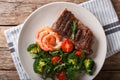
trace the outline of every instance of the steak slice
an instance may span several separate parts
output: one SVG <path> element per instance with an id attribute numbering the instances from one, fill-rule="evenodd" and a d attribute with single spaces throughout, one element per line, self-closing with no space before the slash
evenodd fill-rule
<path id="1" fill-rule="evenodd" d="M 65 9 L 57 20 L 53 25 L 54 26 L 52 26 L 54 30 L 58 32 L 58 34 L 59 34 L 64 38 L 70 39 L 72 40 L 74 44 L 76 49 L 79 50 L 83 50 L 84 52 L 88 54 L 92 53 L 92 49 L 91 49 L 93 41 L 93 34 L 90 29 L 86 26 L 79 20 L 69 11 L 66 9 Z M 72 32 L 73 22 L 76 22 L 77 28 L 77 29 L 74 35 L 74 39 L 71 39 Z"/>
<path id="2" fill-rule="evenodd" d="M 54 29 L 62 36 L 66 38 L 70 38 L 70 37 L 72 33 L 72 29 L 71 28 L 74 20 L 75 21 L 77 22 L 78 21 L 72 13 L 66 9 L 65 9 L 55 23 L 52 25 L 53 29 Z"/>

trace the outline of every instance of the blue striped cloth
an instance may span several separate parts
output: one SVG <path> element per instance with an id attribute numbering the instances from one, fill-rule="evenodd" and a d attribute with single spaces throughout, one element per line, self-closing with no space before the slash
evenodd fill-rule
<path id="1" fill-rule="evenodd" d="M 120 40 L 119 42 L 120 38 L 120 22 L 113 6 L 111 2 L 111 0 L 90 0 L 90 1 L 82 3 L 83 4 L 79 4 L 79 6 L 83 6 L 83 7 L 88 9 L 91 13 L 93 13 L 102 25 L 104 30 L 105 30 L 106 35 L 107 39 L 107 44 L 108 42 L 107 49 L 108 47 L 107 52 L 107 56 L 105 57 L 109 57 L 114 54 L 120 51 Z"/>
<path id="2" fill-rule="evenodd" d="M 119 43 L 120 37 L 120 23 L 118 19 L 118 17 L 115 11 L 111 2 L 111 0 L 91 0 L 87 2 L 82 3 L 82 4 L 77 5 L 80 6 L 81 6 L 88 9 L 90 12 L 94 14 L 103 26 L 103 28 L 105 31 L 107 39 L 108 45 L 108 49 L 106 58 L 107 57 L 108 57 L 120 51 L 120 41 Z M 5 34 L 8 45 L 11 52 L 12 57 L 17 70 L 20 78 L 22 80 L 30 80 L 29 76 L 27 75 L 22 66 L 19 59 L 18 52 L 17 48 L 18 38 L 19 33 L 22 28 L 22 25 L 17 25 L 19 26 L 15 27 L 9 29 L 5 31 Z"/>

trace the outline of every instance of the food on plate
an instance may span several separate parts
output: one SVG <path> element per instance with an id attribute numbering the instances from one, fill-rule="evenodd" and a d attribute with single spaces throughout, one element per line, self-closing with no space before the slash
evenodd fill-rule
<path id="1" fill-rule="evenodd" d="M 58 79 L 59 80 L 64 80 L 66 76 L 66 74 L 64 70 L 60 72 L 56 74 L 56 75 Z"/>
<path id="2" fill-rule="evenodd" d="M 51 60 L 52 64 L 59 64 L 61 61 L 62 60 L 61 57 L 57 56 L 54 56 L 54 58 L 53 56 Z"/>
<path id="3" fill-rule="evenodd" d="M 40 47 L 36 44 L 30 44 L 28 48 L 27 47 L 27 51 L 31 54 L 35 54 L 40 52 Z"/>
<path id="4" fill-rule="evenodd" d="M 76 50 L 76 54 L 77 56 L 81 56 L 82 55 L 82 51 L 78 50 L 77 52 Z"/>
<path id="5" fill-rule="evenodd" d="M 48 51 L 52 51 L 60 48 L 61 46 L 61 42 L 60 37 L 54 30 L 49 27 L 44 27 L 40 29 L 37 34 L 36 38 L 36 42 L 43 50 Z"/>
<path id="6" fill-rule="evenodd" d="M 79 20 L 69 11 L 66 9 L 61 13 L 61 14 L 59 18 L 57 20 L 53 25 L 53 29 L 55 29 L 55 31 L 59 33 L 61 36 L 72 39 L 73 43 L 74 41 L 75 48 L 79 50 L 83 50 L 88 54 L 92 53 L 91 44 L 92 46 L 93 40 L 93 35 L 92 31 Z"/>
<path id="7" fill-rule="evenodd" d="M 93 67 L 95 64 L 93 60 L 89 58 L 87 59 L 85 59 L 84 62 L 85 69 L 88 74 L 92 75 L 93 73 L 92 68 L 93 70 Z"/>
<path id="8" fill-rule="evenodd" d="M 33 59 L 35 60 L 33 66 L 33 68 L 34 72 L 40 74 L 42 79 L 47 80 L 45 79 L 50 78 L 53 80 L 56 78 L 59 80 L 75 80 L 78 76 L 81 73 L 85 73 L 91 75 L 93 74 L 93 70 L 95 65 L 95 62 L 89 56 L 92 52 L 93 54 L 91 47 L 92 47 L 93 37 L 91 30 L 78 20 L 71 12 L 66 9 L 65 9 L 57 20 L 53 25 L 52 27 L 44 27 L 40 28 L 38 32 L 37 31 L 36 39 L 35 43 L 30 44 L 27 49 L 27 51 L 31 54 Z"/>
<path id="9" fill-rule="evenodd" d="M 73 44 L 71 40 L 64 40 L 62 43 L 62 50 L 65 52 L 69 52 L 73 51 Z"/>

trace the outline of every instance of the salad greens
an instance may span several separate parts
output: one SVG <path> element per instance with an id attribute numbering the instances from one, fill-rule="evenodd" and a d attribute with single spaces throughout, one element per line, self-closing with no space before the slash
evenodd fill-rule
<path id="1" fill-rule="evenodd" d="M 63 70 L 65 71 L 66 75 L 66 79 L 69 80 L 75 80 L 75 79 L 79 73 L 84 72 L 91 75 L 93 74 L 93 68 L 95 64 L 93 60 L 90 58 L 88 58 L 86 57 L 84 52 L 82 50 L 82 55 L 80 56 L 78 56 L 75 54 L 76 50 L 74 50 L 71 52 L 67 53 L 62 50 L 62 49 L 50 52 L 46 52 L 41 49 L 40 48 L 37 44 L 30 44 L 27 49 L 28 52 L 32 55 L 34 60 L 35 60 L 33 66 L 34 72 L 40 74 L 41 74 L 41 75 L 43 79 L 44 80 L 48 79 L 46 78 L 51 78 L 53 80 L 55 79 L 56 73 L 58 73 Z M 59 64 L 55 63 L 57 64 L 52 64 L 51 59 L 55 56 L 59 56 L 61 58 L 61 62 Z"/>

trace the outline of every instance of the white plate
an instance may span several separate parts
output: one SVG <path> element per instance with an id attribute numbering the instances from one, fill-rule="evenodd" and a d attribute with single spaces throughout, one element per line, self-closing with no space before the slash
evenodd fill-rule
<path id="1" fill-rule="evenodd" d="M 35 73 L 34 74 L 33 67 L 33 61 L 34 61 L 31 56 L 27 53 L 26 48 L 27 50 L 28 45 L 35 42 L 35 37 L 36 33 L 40 27 L 47 26 L 45 25 L 51 26 L 56 20 L 62 11 L 66 8 L 69 10 L 80 20 L 91 29 L 95 37 L 95 44 L 93 48 L 94 50 L 94 55 L 92 57 L 94 60 L 96 64 L 96 68 L 94 74 L 91 76 L 85 74 L 81 76 L 80 80 L 91 80 L 98 74 L 102 67 L 106 56 L 107 47 L 106 43 L 106 39 L 105 34 L 102 28 L 102 27 L 96 18 L 87 10 L 81 7 L 78 7 L 77 4 L 65 2 L 54 2 L 41 7 L 31 14 L 27 19 L 24 24 L 24 26 L 20 34 L 18 43 L 18 47 L 20 59 L 23 66 L 25 70 L 28 74 L 32 80 L 39 80 L 41 79 L 39 75 Z"/>

